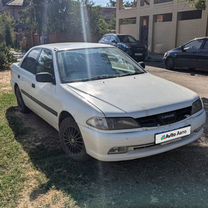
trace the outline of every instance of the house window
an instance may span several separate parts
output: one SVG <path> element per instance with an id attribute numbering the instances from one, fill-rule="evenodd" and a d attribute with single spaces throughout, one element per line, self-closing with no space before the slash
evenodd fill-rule
<path id="1" fill-rule="evenodd" d="M 150 5 L 150 0 L 140 0 L 140 6 L 146 6 Z"/>
<path id="2" fill-rule="evenodd" d="M 201 19 L 202 15 L 202 10 L 192 10 L 194 11 L 189 11 L 179 12 L 178 15 L 178 20 L 186 20 L 197 19 Z"/>
<path id="3" fill-rule="evenodd" d="M 174 1 L 172 0 L 154 0 L 154 4 L 164 3 Z"/>
<path id="4" fill-rule="evenodd" d="M 154 15 L 154 22 L 168 22 L 172 21 L 172 13 L 165 13 L 167 14 L 162 14 Z"/>
<path id="5" fill-rule="evenodd" d="M 120 25 L 129 24 L 136 24 L 136 17 L 132 18 L 130 18 L 120 19 L 119 22 Z"/>

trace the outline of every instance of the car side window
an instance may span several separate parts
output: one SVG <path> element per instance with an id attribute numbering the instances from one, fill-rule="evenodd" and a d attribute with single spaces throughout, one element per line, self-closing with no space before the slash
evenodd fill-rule
<path id="1" fill-rule="evenodd" d="M 24 59 L 21 65 L 21 69 L 22 68 L 28 71 L 33 74 L 37 73 L 36 72 L 37 60 L 39 56 L 41 50 L 40 48 L 36 48 L 34 49 L 30 52 L 29 53 Z"/>
<path id="2" fill-rule="evenodd" d="M 208 39 L 205 43 L 205 44 L 203 48 L 204 49 L 208 50 Z"/>
<path id="3" fill-rule="evenodd" d="M 196 51 L 200 49 L 203 42 L 203 40 L 195 40 L 189 43 L 184 46 L 185 51 L 192 52 L 192 51 Z"/>
<path id="4" fill-rule="evenodd" d="M 37 69 L 36 68 L 36 73 L 45 72 L 47 72 L 53 75 L 54 75 L 53 59 L 52 51 L 47 49 L 42 49 L 40 56 L 38 60 Z"/>
<path id="5" fill-rule="evenodd" d="M 110 42 L 111 40 L 111 36 L 109 34 L 107 37 L 106 35 L 105 41 Z"/>
<path id="6" fill-rule="evenodd" d="M 104 42 L 104 37 L 102 37 L 99 42 Z"/>
<path id="7" fill-rule="evenodd" d="M 112 35 L 111 38 L 111 40 L 109 41 L 116 43 L 118 43 L 118 41 L 116 37 Z"/>

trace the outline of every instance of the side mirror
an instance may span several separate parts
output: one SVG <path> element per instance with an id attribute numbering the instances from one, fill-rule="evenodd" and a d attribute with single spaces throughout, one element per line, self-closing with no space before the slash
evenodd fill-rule
<path id="1" fill-rule="evenodd" d="M 145 68 L 146 67 L 144 62 L 139 62 L 140 65 L 144 70 Z"/>
<path id="2" fill-rule="evenodd" d="M 182 53 L 183 52 L 185 52 L 186 51 L 184 47 L 185 46 L 181 46 Z"/>
<path id="3" fill-rule="evenodd" d="M 55 84 L 55 81 L 52 75 L 53 74 L 51 74 L 47 72 L 40 72 L 42 73 L 37 73 L 36 76 L 36 81 L 38 82 L 47 83 L 51 83 Z"/>

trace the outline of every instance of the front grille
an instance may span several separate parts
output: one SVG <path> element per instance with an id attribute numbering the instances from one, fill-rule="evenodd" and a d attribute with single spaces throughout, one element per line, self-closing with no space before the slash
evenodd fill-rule
<path id="1" fill-rule="evenodd" d="M 191 115 L 191 111 L 192 107 L 188 107 L 177 110 L 168 112 L 146 117 L 138 118 L 136 120 L 142 128 L 143 127 L 154 127 L 166 125 L 171 124 L 177 122 L 178 122 L 185 119 Z"/>

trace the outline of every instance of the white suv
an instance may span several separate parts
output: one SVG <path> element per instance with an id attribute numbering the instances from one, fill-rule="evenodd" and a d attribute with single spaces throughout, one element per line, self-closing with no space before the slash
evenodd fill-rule
<path id="1" fill-rule="evenodd" d="M 52 126 L 59 131 L 60 139 L 63 149 L 72 159 L 79 160 L 84 160 L 90 155 L 98 160 L 109 161 L 129 160 L 148 156 L 164 152 L 190 143 L 201 137 L 206 117 L 202 102 L 197 94 L 185 88 L 168 81 L 152 75 L 148 73 L 138 64 L 120 50 L 112 46 L 88 43 L 60 43 L 38 46 L 33 48 L 26 54 L 21 62 L 12 66 L 12 84 L 17 100 L 20 111 L 24 113 L 30 109 L 41 117 Z"/>

